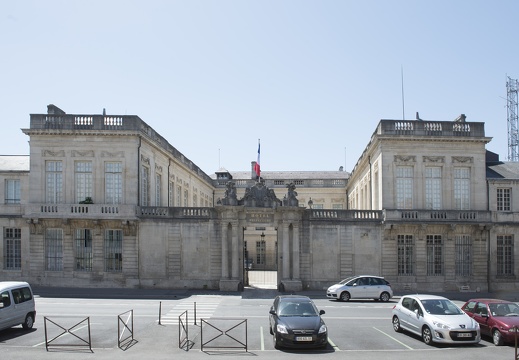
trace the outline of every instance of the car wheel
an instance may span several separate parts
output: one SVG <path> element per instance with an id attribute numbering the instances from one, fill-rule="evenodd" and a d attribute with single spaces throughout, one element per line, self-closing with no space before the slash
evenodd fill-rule
<path id="1" fill-rule="evenodd" d="M 493 342 L 495 346 L 499 346 L 503 345 L 504 342 L 501 334 L 499 330 L 495 329 L 494 330 L 492 334 Z"/>
<path id="2" fill-rule="evenodd" d="M 342 301 L 346 301 L 346 302 L 350 300 L 351 297 L 350 296 L 349 292 L 345 291 L 346 292 L 342 292 L 340 296 L 340 300 Z"/>
<path id="3" fill-rule="evenodd" d="M 433 341 L 432 338 L 432 334 L 430 329 L 428 326 L 424 326 L 422 330 L 422 336 L 424 343 L 428 345 L 432 345 Z"/>
<path id="4" fill-rule="evenodd" d="M 277 341 L 277 337 L 275 332 L 273 332 L 272 335 L 273 335 L 272 337 L 273 341 L 273 345 L 275 349 L 279 349 L 280 347 L 279 343 Z"/>
<path id="5" fill-rule="evenodd" d="M 393 325 L 393 328 L 395 332 L 401 332 L 402 330 L 399 319 L 397 316 L 394 316 L 392 321 Z"/>
<path id="6" fill-rule="evenodd" d="M 383 292 L 380 296 L 380 300 L 383 302 L 388 302 L 390 298 L 389 293 L 385 292 Z"/>
<path id="7" fill-rule="evenodd" d="M 22 325 L 23 329 L 27 330 L 32 329 L 32 328 L 34 324 L 34 320 L 31 314 L 27 314 L 27 315 L 23 324 Z"/>

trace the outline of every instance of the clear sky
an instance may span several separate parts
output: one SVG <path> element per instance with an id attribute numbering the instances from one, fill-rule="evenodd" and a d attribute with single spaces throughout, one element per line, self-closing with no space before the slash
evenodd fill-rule
<path id="1" fill-rule="evenodd" d="M 426 1 L 270 0 L 142 1 L 121 0 L 55 1 L 0 0 L 0 97 L 2 132 L 0 155 L 29 154 L 28 138 L 20 129 L 29 127 L 29 114 L 46 113 L 48 104 L 54 104 L 69 114 L 101 114 L 104 107 L 108 115 L 137 115 L 209 175 L 223 167 L 231 171 L 249 170 L 257 155 L 257 142 L 261 138 L 261 166 L 263 171 L 297 170 L 302 171 L 352 169 L 365 148 L 380 119 L 415 119 L 417 110 L 423 120 L 451 121 L 464 112 L 468 121 L 485 122 L 486 135 L 494 138 L 487 147 L 506 161 L 508 153 L 506 94 L 506 78 L 519 79 L 519 0 L 442 0 Z"/>

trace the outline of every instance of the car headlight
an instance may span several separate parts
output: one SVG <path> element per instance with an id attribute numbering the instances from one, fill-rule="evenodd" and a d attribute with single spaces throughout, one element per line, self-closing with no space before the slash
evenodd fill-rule
<path id="1" fill-rule="evenodd" d="M 437 321 L 433 321 L 433 325 L 441 329 L 443 329 L 450 330 L 450 326 Z"/>
<path id="2" fill-rule="evenodd" d="M 325 324 L 321 325 L 321 326 L 318 333 L 320 334 L 325 333 L 327 332 L 327 328 Z"/>
<path id="3" fill-rule="evenodd" d="M 276 328 L 278 333 L 288 334 L 288 332 L 286 326 L 281 324 L 277 324 Z"/>

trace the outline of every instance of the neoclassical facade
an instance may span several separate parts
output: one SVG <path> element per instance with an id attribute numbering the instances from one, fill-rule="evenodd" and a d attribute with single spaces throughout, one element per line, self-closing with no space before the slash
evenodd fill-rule
<path id="1" fill-rule="evenodd" d="M 30 127 L 22 130 L 30 139 L 30 156 L 0 156 L 0 178 L 4 183 L 0 217 L 3 235 L 0 245 L 0 280 L 27 280 L 35 284 L 54 286 L 167 288 L 202 288 L 237 291 L 247 284 L 247 269 L 276 271 L 278 288 L 284 290 L 323 289 L 342 278 L 355 274 L 373 274 L 385 276 L 396 290 L 425 291 L 489 291 L 517 288 L 515 236 L 518 232 L 519 165 L 500 161 L 496 155 L 485 150 L 491 139 L 485 135 L 484 123 L 468 122 L 463 115 L 454 121 L 415 121 L 381 120 L 351 174 L 343 170 L 323 172 L 262 172 L 261 179 L 256 179 L 252 161 L 250 171 L 234 172 L 222 168 L 209 176 L 137 116 L 89 115 L 71 115 L 50 104 L 46 114 L 31 114 Z"/>

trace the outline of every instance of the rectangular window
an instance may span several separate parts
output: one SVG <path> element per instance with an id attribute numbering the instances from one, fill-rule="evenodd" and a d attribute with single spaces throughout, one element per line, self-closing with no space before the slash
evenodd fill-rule
<path id="1" fill-rule="evenodd" d="M 426 209 L 435 210 L 441 209 L 442 204 L 442 199 L 441 194 L 442 190 L 441 181 L 442 175 L 440 167 L 425 167 L 425 195 Z"/>
<path id="2" fill-rule="evenodd" d="M 471 275 L 472 259 L 472 241 L 470 236 L 466 235 L 459 235 L 455 237 L 455 255 L 456 257 L 455 262 L 456 276 L 463 276 L 467 277 Z"/>
<path id="3" fill-rule="evenodd" d="M 46 202 L 51 204 L 55 204 L 62 203 L 63 201 L 62 187 L 63 183 L 62 166 L 62 161 L 46 161 Z"/>
<path id="4" fill-rule="evenodd" d="M 398 235 L 398 275 L 409 276 L 414 275 L 413 268 L 414 263 L 413 259 L 414 247 L 414 240 L 412 235 Z"/>
<path id="5" fill-rule="evenodd" d="M 63 271 L 63 234 L 62 229 L 46 229 L 45 242 L 46 266 L 46 270 L 53 271 Z"/>
<path id="6" fill-rule="evenodd" d="M 4 228 L 4 270 L 21 270 L 21 229 L 15 228 Z"/>
<path id="7" fill-rule="evenodd" d="M 398 209 L 413 209 L 413 167 L 409 166 L 397 166 L 396 171 L 396 204 Z"/>
<path id="8" fill-rule="evenodd" d="M 426 235 L 427 251 L 427 276 L 439 276 L 443 275 L 443 244 L 441 235 Z"/>
<path id="9" fill-rule="evenodd" d="M 87 197 L 92 198 L 92 188 L 93 184 L 92 179 L 92 162 L 83 162 L 79 161 L 75 163 L 75 175 L 76 197 L 76 203 L 83 201 L 85 201 Z"/>
<path id="10" fill-rule="evenodd" d="M 105 162 L 105 200 L 107 204 L 122 204 L 122 162 Z"/>
<path id="11" fill-rule="evenodd" d="M 156 174 L 155 179 L 155 206 L 162 206 L 161 201 L 161 176 L 160 174 Z"/>
<path id="12" fill-rule="evenodd" d="M 497 211 L 511 211 L 511 189 L 509 188 L 498 188 L 497 191 Z"/>
<path id="13" fill-rule="evenodd" d="M 5 182 L 5 204 L 20 204 L 21 194 L 20 180 L 18 179 L 6 179 Z"/>
<path id="14" fill-rule="evenodd" d="M 77 271 L 92 271 L 93 262 L 92 247 L 92 235 L 90 229 L 76 229 L 75 238 L 75 262 Z"/>
<path id="15" fill-rule="evenodd" d="M 186 188 L 184 191 L 184 207 L 188 207 L 188 191 Z"/>
<path id="16" fill-rule="evenodd" d="M 266 248 L 265 241 L 256 241 L 256 263 L 259 264 L 265 264 L 265 260 L 266 254 L 265 255 Z"/>
<path id="17" fill-rule="evenodd" d="M 105 230 L 105 271 L 110 272 L 122 272 L 122 230 Z"/>
<path id="18" fill-rule="evenodd" d="M 497 237 L 497 276 L 514 276 L 514 242 L 513 235 L 501 235 Z"/>
<path id="19" fill-rule="evenodd" d="M 343 208 L 343 204 L 332 204 L 332 209 L 337 210 L 342 210 Z M 304 204 L 303 205 L 304 207 Z"/>
<path id="20" fill-rule="evenodd" d="M 146 166 L 142 166 L 141 171 L 141 206 L 148 206 L 149 204 L 149 170 Z"/>
<path id="21" fill-rule="evenodd" d="M 470 209 L 470 168 L 454 168 L 454 192 L 455 210 L 466 210 Z"/>

